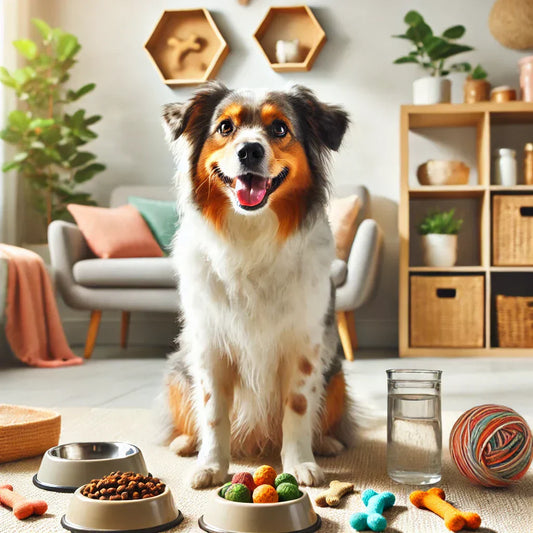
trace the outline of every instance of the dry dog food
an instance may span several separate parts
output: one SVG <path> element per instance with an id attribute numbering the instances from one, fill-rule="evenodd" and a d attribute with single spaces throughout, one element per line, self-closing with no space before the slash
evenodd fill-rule
<path id="1" fill-rule="evenodd" d="M 161 482 L 159 478 L 154 477 L 150 474 L 147 476 L 132 472 L 124 472 L 116 471 L 100 479 L 94 479 L 82 487 L 81 493 L 85 496 L 92 499 L 107 500 L 115 501 L 122 500 L 131 500 L 144 499 L 156 496 L 164 492 L 165 488 L 165 484 Z"/>

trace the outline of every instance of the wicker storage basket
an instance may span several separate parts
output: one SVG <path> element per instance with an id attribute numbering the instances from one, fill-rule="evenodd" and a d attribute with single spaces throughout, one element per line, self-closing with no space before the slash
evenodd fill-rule
<path id="1" fill-rule="evenodd" d="M 410 344 L 414 347 L 482 347 L 484 343 L 484 276 L 477 275 L 459 276 L 421 276 L 415 275 L 410 277 Z"/>
<path id="2" fill-rule="evenodd" d="M 500 266 L 533 265 L 533 195 L 495 195 L 493 199 L 493 265 Z"/>
<path id="3" fill-rule="evenodd" d="M 499 347 L 533 347 L 533 297 L 521 297 L 497 295 L 496 300 L 498 335 Z"/>
<path id="4" fill-rule="evenodd" d="M 61 422 L 60 414 L 50 411 L 19 406 L 0 404 L 0 463 L 36 456 L 42 454 L 49 448 L 57 445 L 59 441 Z"/>

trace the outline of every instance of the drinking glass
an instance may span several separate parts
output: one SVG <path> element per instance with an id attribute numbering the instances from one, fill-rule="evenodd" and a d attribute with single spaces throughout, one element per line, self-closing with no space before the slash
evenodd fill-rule
<path id="1" fill-rule="evenodd" d="M 388 391 L 387 430 L 387 468 L 389 477 L 398 483 L 421 485 L 432 484 L 441 480 L 441 454 L 442 450 L 441 405 L 440 393 L 442 372 L 438 370 L 426 370 L 388 369 L 387 373 Z"/>

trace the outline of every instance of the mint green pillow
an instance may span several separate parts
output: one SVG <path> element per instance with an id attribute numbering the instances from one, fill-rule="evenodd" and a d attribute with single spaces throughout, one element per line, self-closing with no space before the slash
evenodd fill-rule
<path id="1" fill-rule="evenodd" d="M 162 201 L 145 198 L 130 196 L 127 201 L 137 209 L 147 224 L 156 240 L 163 251 L 168 254 L 170 252 L 172 239 L 179 223 L 179 219 L 175 202 L 167 201 Z"/>

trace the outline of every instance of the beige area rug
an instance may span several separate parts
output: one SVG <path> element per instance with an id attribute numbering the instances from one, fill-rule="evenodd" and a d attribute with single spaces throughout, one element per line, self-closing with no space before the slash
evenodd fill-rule
<path id="1" fill-rule="evenodd" d="M 197 521 L 207 507 L 212 491 L 193 491 L 187 483 L 196 459 L 175 457 L 167 448 L 155 445 L 152 436 L 152 419 L 150 410 L 72 409 L 60 409 L 63 416 L 61 442 L 119 440 L 137 444 L 143 452 L 148 468 L 153 475 L 160 477 L 170 486 L 176 502 L 185 517 L 184 522 L 171 531 L 199 531 Z M 385 513 L 389 523 L 386 533 L 443 533 L 447 531 L 441 519 L 430 512 L 417 509 L 410 504 L 408 496 L 413 488 L 392 483 L 386 473 L 386 426 L 381 424 L 374 429 L 365 431 L 360 445 L 338 457 L 318 460 L 326 471 L 328 480 L 337 479 L 353 481 L 359 491 L 370 488 L 380 491 L 389 490 L 396 494 L 397 505 Z M 478 512 L 482 518 L 481 533 L 533 533 L 533 469 L 518 484 L 508 489 L 486 489 L 472 485 L 460 475 L 452 463 L 447 448 L 443 452 L 443 479 L 440 485 L 446 492 L 448 498 L 462 509 Z M 42 517 L 18 521 L 6 508 L 0 508 L 0 533 L 54 533 L 65 532 L 60 525 L 60 518 L 66 511 L 71 495 L 42 491 L 34 486 L 31 479 L 40 465 L 40 457 L 0 465 L 0 484 L 9 483 L 27 497 L 45 499 L 49 505 L 48 513 Z M 323 519 L 322 533 L 352 532 L 348 522 L 351 514 L 364 509 L 359 492 L 344 498 L 338 509 L 316 509 Z M 231 472 L 250 470 L 268 461 L 259 460 L 231 464 Z M 445 413 L 443 420 L 444 442 L 458 414 Z M 308 489 L 312 498 L 317 495 L 320 489 Z M 279 469 L 279 460 L 273 460 L 272 466 Z"/>

